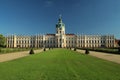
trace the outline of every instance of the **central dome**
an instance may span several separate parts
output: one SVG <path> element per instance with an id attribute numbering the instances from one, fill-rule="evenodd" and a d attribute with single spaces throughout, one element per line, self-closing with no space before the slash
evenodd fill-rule
<path id="1" fill-rule="evenodd" d="M 60 16 L 58 20 L 58 23 L 56 24 L 56 28 L 65 28 L 65 25 L 62 21 L 62 17 Z"/>

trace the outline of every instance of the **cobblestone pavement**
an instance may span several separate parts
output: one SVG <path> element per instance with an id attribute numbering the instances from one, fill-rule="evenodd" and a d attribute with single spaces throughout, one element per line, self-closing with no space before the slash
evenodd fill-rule
<path id="1" fill-rule="evenodd" d="M 104 59 L 110 61 L 120 64 L 120 55 L 116 54 L 106 53 L 100 52 L 90 51 L 90 54 L 89 55 L 93 56 Z M 77 50 L 78 52 L 85 53 L 85 50 Z"/>

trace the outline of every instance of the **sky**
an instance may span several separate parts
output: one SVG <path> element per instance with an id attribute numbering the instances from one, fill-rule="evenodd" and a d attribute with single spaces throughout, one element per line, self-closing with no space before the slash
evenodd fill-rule
<path id="1" fill-rule="evenodd" d="M 115 35 L 116 39 L 120 39 L 120 0 L 0 0 L 0 34 L 6 35 L 10 34 L 14 34 L 33 35 L 38 34 L 55 33 L 56 31 L 55 26 L 58 21 L 59 15 L 62 15 L 63 22 L 66 26 L 66 33 L 70 33 L 92 35 L 110 35 L 108 34 Z"/>

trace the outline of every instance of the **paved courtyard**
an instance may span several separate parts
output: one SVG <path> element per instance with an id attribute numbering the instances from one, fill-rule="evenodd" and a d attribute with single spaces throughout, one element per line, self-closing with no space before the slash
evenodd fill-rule
<path id="1" fill-rule="evenodd" d="M 21 52 L 17 52 L 5 54 L 0 54 L 0 62 L 3 62 L 16 59 L 19 58 L 24 57 L 29 55 L 29 51 L 23 51 Z M 44 50 L 42 49 L 40 50 L 34 50 L 35 53 L 42 52 Z"/>
<path id="2" fill-rule="evenodd" d="M 104 59 L 110 61 L 120 64 L 120 55 L 116 54 L 106 53 L 100 52 L 90 51 L 90 54 L 89 55 L 93 56 Z M 77 50 L 78 52 L 85 53 L 85 50 Z"/>

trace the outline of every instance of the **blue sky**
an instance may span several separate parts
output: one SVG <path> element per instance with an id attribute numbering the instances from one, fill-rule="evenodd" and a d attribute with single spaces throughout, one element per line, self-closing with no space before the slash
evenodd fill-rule
<path id="1" fill-rule="evenodd" d="M 55 33 L 55 26 L 58 21 L 59 15 L 60 14 L 62 14 L 62 19 L 66 26 L 66 33 L 87 34 L 103 34 L 101 35 L 110 34 L 114 34 L 116 38 L 120 38 L 120 0 L 0 0 L 0 33 L 5 35 L 8 34 L 25 34 L 27 35 L 36 34 Z"/>

